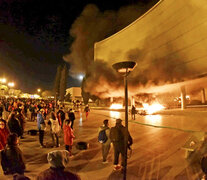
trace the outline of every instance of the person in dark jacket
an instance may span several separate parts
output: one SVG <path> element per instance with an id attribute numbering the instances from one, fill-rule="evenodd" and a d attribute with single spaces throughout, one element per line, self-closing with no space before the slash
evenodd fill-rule
<path id="1" fill-rule="evenodd" d="M 21 138 L 23 138 L 23 134 L 25 129 L 25 126 L 26 122 L 25 117 L 23 113 L 23 109 L 20 109 L 20 108 L 16 111 L 18 112 L 16 116 L 16 117 L 18 120 L 20 124 L 22 130 L 22 134 Z"/>
<path id="2" fill-rule="evenodd" d="M 0 117 L 4 116 L 3 115 L 3 112 L 4 110 L 2 102 L 0 100 Z"/>
<path id="3" fill-rule="evenodd" d="M 65 150 L 57 150 L 55 151 L 49 152 L 47 156 L 48 163 L 50 164 L 50 168 L 43 171 L 39 173 L 39 174 L 36 179 L 39 180 L 80 180 L 80 177 L 77 175 L 69 171 L 66 171 L 64 170 L 67 165 L 69 161 L 69 152 Z"/>
<path id="4" fill-rule="evenodd" d="M 132 105 L 132 106 L 131 113 L 133 121 L 134 119 L 135 121 L 136 109 L 134 105 Z"/>
<path id="5" fill-rule="evenodd" d="M 16 117 L 16 112 L 17 111 L 13 110 L 9 118 L 8 122 L 8 126 L 11 133 L 15 133 L 19 136 L 18 137 L 22 136 L 23 132 L 22 134 L 22 129 L 20 123 Z"/>
<path id="6" fill-rule="evenodd" d="M 31 121 L 35 121 L 36 113 L 36 108 L 33 103 L 32 105 L 31 103 L 29 110 L 31 114 Z"/>
<path id="7" fill-rule="evenodd" d="M 57 116 L 59 123 L 62 129 L 63 125 L 65 118 L 65 112 L 63 111 L 63 107 L 61 107 L 57 113 Z"/>
<path id="8" fill-rule="evenodd" d="M 121 125 L 122 121 L 121 119 L 116 119 L 116 123 L 115 127 L 112 127 L 110 133 L 110 138 L 113 144 L 114 152 L 114 170 L 118 170 L 123 168 L 124 166 L 125 168 L 125 158 L 127 158 L 125 152 L 126 147 L 130 148 L 130 147 L 132 144 L 133 143 L 131 135 L 127 131 L 126 126 L 125 128 L 122 124 Z M 121 157 L 122 163 L 121 161 L 121 166 L 117 163 L 119 163 L 119 154 L 121 154 L 122 159 Z M 128 140 L 127 138 L 128 136 Z"/>
<path id="9" fill-rule="evenodd" d="M 7 141 L 7 145 L 3 152 L 4 160 L 1 162 L 3 171 L 4 171 L 4 174 L 13 174 L 17 173 L 20 174 L 24 174 L 25 168 L 26 168 L 25 163 L 24 157 L 21 150 L 20 150 L 18 146 L 19 142 L 19 139 L 16 133 L 13 133 L 9 135 Z"/>
<path id="10" fill-rule="evenodd" d="M 75 115 L 72 109 L 70 109 L 68 113 L 68 116 L 71 122 L 71 127 L 73 130 L 74 119 L 75 121 Z"/>

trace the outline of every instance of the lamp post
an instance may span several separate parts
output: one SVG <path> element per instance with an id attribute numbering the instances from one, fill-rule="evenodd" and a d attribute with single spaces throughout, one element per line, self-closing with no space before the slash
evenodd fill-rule
<path id="1" fill-rule="evenodd" d="M 0 78 L 0 82 L 3 84 L 5 84 L 7 80 L 5 79 L 7 78 L 2 78 L 1 80 Z"/>
<path id="2" fill-rule="evenodd" d="M 40 96 L 41 89 L 39 88 L 38 87 L 37 91 Z"/>
<path id="3" fill-rule="evenodd" d="M 122 61 L 124 62 L 119 62 L 112 65 L 113 68 L 118 72 L 124 76 L 125 95 L 125 126 L 127 131 L 127 135 L 126 139 L 128 143 L 128 88 L 127 77 L 131 71 L 133 71 L 136 65 L 136 62 L 130 61 Z M 128 148 L 126 144 L 125 149 L 125 160 L 124 158 L 125 163 L 123 177 L 124 180 L 126 180 L 127 168 L 127 152 Z"/>

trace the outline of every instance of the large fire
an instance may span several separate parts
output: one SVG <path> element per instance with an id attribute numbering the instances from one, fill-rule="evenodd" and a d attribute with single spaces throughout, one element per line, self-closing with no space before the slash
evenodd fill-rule
<path id="1" fill-rule="evenodd" d="M 165 108 L 164 106 L 158 103 L 154 103 L 150 105 L 146 103 L 143 103 L 143 108 L 139 109 L 141 110 L 140 113 L 141 111 L 140 115 L 141 114 L 147 115 L 146 114 L 150 115 L 155 113 L 156 112 L 161 110 Z M 123 109 L 123 105 L 122 104 L 114 103 L 110 106 L 110 109 Z"/>
<path id="2" fill-rule="evenodd" d="M 111 105 L 110 108 L 111 109 L 122 109 L 123 108 L 122 104 L 115 103 Z"/>
<path id="3" fill-rule="evenodd" d="M 146 103 L 144 103 L 143 106 L 143 110 L 147 111 L 146 112 L 146 114 L 152 114 L 165 108 L 165 107 L 158 103 L 155 103 L 150 105 Z"/>

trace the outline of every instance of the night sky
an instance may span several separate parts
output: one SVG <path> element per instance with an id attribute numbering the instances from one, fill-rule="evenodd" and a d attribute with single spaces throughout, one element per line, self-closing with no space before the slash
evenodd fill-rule
<path id="1" fill-rule="evenodd" d="M 73 23 L 80 14 L 85 6 L 92 3 L 98 7 L 100 11 L 111 10 L 118 10 L 120 7 L 137 3 L 135 0 L 121 0 L 117 1 L 109 0 L 33 0 L 0 0 L 0 76 L 5 77 L 10 81 L 14 81 L 17 89 L 21 89 L 25 92 L 35 93 L 38 87 L 44 90 L 52 90 L 54 82 L 57 66 L 64 63 L 63 56 L 69 53 L 69 48 L 73 41 L 73 38 L 68 34 Z M 80 81 L 69 76 L 68 81 L 68 87 L 76 86 L 80 86 Z M 143 3 L 148 3 L 154 0 L 139 0 Z"/>

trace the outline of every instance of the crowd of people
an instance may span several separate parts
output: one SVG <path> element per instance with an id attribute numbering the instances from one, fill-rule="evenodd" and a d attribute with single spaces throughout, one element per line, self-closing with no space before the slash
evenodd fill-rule
<path id="1" fill-rule="evenodd" d="M 68 162 L 69 158 L 73 156 L 72 151 L 73 142 L 75 137 L 73 130 L 74 126 L 75 114 L 72 108 L 66 109 L 61 106 L 56 110 L 54 101 L 15 99 L 4 99 L 0 101 L 0 139 L 1 161 L 2 168 L 5 175 L 12 174 L 16 179 L 20 176 L 28 179 L 30 178 L 23 175 L 26 169 L 24 154 L 19 147 L 19 141 L 24 138 L 25 128 L 27 121 L 36 122 L 37 124 L 37 129 L 39 140 L 40 148 L 44 148 L 47 146 L 44 142 L 45 130 L 48 126 L 52 141 L 52 147 L 60 147 L 59 136 L 62 131 L 65 150 L 58 150 L 49 152 L 47 158 L 48 162 L 51 166 L 50 168 L 43 171 L 37 177 L 38 180 L 61 179 L 62 176 L 71 178 L 75 180 L 80 178 L 79 176 L 71 172 L 64 170 Z M 125 152 L 126 146 L 130 149 L 132 143 L 132 139 L 130 134 L 122 124 L 122 120 L 117 118 L 115 127 L 109 127 L 109 120 L 105 119 L 102 126 L 99 127 L 98 134 L 103 131 L 106 139 L 107 140 L 102 141 L 102 156 L 103 164 L 107 164 L 108 162 L 107 158 L 112 144 L 113 144 L 114 154 L 114 170 L 124 170 L 126 154 Z M 89 106 L 86 106 L 84 110 L 86 114 L 86 121 L 90 111 Z M 119 157 L 120 153 L 122 160 L 119 164 Z"/>
<path id="2" fill-rule="evenodd" d="M 64 171 L 66 165 L 68 161 L 67 159 L 72 155 L 72 148 L 74 136 L 73 131 L 73 124 L 75 119 L 75 115 L 72 109 L 65 113 L 63 107 L 61 107 L 57 110 L 55 110 L 55 105 L 54 101 L 40 100 L 12 99 L 0 99 L 0 141 L 1 159 L 1 163 L 2 169 L 5 175 L 13 175 L 14 180 L 20 177 L 30 179 L 30 178 L 23 175 L 26 169 L 26 165 L 25 161 L 24 154 L 19 147 L 19 143 L 20 139 L 24 139 L 25 128 L 27 121 L 37 122 L 37 130 L 39 133 L 39 141 L 41 149 L 47 147 L 44 143 L 44 137 L 46 126 L 49 127 L 50 134 L 52 139 L 53 145 L 52 147 L 59 147 L 59 133 L 62 129 L 65 146 L 65 150 L 61 150 L 53 151 L 48 154 L 48 163 L 51 164 L 51 168 L 42 172 L 37 177 L 37 179 L 47 179 L 46 176 L 50 177 L 54 176 L 57 179 L 61 179 L 61 177 L 65 177 L 65 179 L 70 179 L 72 176 L 74 180 L 81 179 L 76 175 L 68 171 Z"/>

